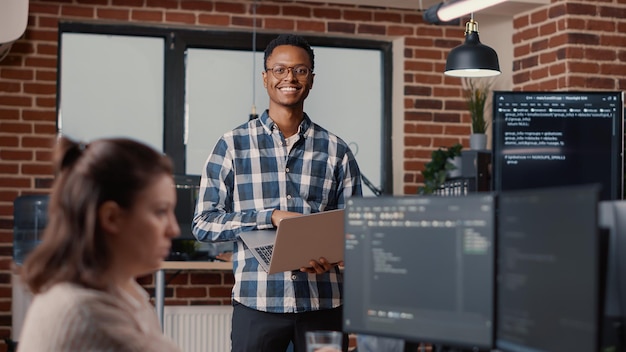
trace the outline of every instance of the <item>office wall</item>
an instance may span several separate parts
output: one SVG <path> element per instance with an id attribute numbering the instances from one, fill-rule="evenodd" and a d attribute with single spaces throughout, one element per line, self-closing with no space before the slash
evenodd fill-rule
<path id="1" fill-rule="evenodd" d="M 626 0 L 612 0 L 607 1 L 553 1 L 551 5 L 516 17 L 514 23 L 516 32 L 513 38 L 515 57 L 513 83 L 518 90 L 626 90 Z"/>
<path id="2" fill-rule="evenodd" d="M 94 21 L 151 24 L 162 26 L 203 27 L 249 31 L 252 27 L 252 1 L 162 0 L 31 0 L 29 22 L 25 36 L 16 43 L 7 58 L 0 63 L 0 339 L 10 337 L 11 315 L 11 285 L 10 281 L 13 215 L 13 201 L 18 195 L 47 192 L 52 181 L 52 170 L 49 164 L 50 153 L 56 130 L 57 26 L 59 21 Z M 379 7 L 264 0 L 258 3 L 257 13 L 260 30 L 274 32 L 322 33 L 331 36 L 384 39 L 394 42 L 394 111 L 394 166 L 396 193 L 414 194 L 422 179 L 420 172 L 435 148 L 461 142 L 468 147 L 469 119 L 463 99 L 460 79 L 442 76 L 447 51 L 463 42 L 458 30 L 464 26 L 436 26 L 423 23 L 420 12 Z M 513 39 L 499 38 L 504 42 L 511 40 L 513 62 L 500 62 L 513 67 L 513 89 L 626 89 L 626 38 L 626 2 L 622 0 L 555 0 L 549 5 L 528 13 L 516 14 L 513 24 Z M 218 273 L 184 272 L 175 276 L 173 272 L 166 275 L 173 280 L 167 290 L 167 304 L 223 304 L 228 302 L 233 275 Z M 489 20 L 478 18 L 483 32 L 489 28 Z M 153 286 L 152 277 L 140 280 L 150 290 Z M 488 33 L 481 33 L 484 43 L 491 43 Z M 7 346 L 0 344 L 0 352 L 5 351 Z M 351 77 L 337 77 L 347 81 Z"/>

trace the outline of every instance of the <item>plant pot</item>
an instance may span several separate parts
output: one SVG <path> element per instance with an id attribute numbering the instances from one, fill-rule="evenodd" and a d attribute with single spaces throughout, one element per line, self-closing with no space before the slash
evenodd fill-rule
<path id="1" fill-rule="evenodd" d="M 447 178 L 456 178 L 461 177 L 462 173 L 462 158 L 461 156 L 457 156 L 449 160 L 452 165 L 454 165 L 455 168 L 451 170 L 448 170 L 446 174 Z"/>
<path id="2" fill-rule="evenodd" d="M 483 133 L 472 133 L 470 136 L 470 149 L 475 150 L 485 150 L 487 146 L 487 135 Z"/>

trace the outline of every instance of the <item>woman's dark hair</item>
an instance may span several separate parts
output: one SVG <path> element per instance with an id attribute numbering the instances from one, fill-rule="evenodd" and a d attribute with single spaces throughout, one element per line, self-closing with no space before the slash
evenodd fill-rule
<path id="1" fill-rule="evenodd" d="M 281 34 L 276 38 L 271 41 L 267 46 L 264 53 L 264 65 L 267 70 L 267 60 L 271 55 L 274 49 L 278 46 L 285 45 L 289 45 L 299 47 L 305 50 L 309 57 L 311 64 L 311 70 L 314 71 L 314 54 L 313 50 L 307 41 L 302 37 L 297 35 L 291 34 Z"/>
<path id="2" fill-rule="evenodd" d="M 164 174 L 172 175 L 173 169 L 171 160 L 163 154 L 142 143 L 129 139 L 122 138 L 100 139 L 87 144 L 78 143 L 65 137 L 60 137 L 54 149 L 53 159 L 56 175 L 48 205 L 48 223 L 43 234 L 43 241 L 27 258 L 19 273 L 33 293 L 38 293 L 59 282 L 71 282 L 98 289 L 105 289 L 107 285 L 103 274 L 109 268 L 111 257 L 111 250 L 107 245 L 97 215 L 99 207 L 106 201 L 113 201 L 123 208 L 128 209 L 132 207 L 138 194 L 150 185 L 152 181 Z"/>

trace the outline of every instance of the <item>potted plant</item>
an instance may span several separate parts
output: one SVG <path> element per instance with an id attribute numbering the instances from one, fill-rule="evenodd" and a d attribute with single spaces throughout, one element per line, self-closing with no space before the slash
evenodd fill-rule
<path id="1" fill-rule="evenodd" d="M 467 79 L 467 85 L 466 96 L 469 113 L 470 112 L 472 133 L 470 136 L 470 149 L 479 150 L 486 149 L 487 139 L 486 132 L 489 124 L 485 117 L 485 108 L 487 99 L 491 91 L 491 82 L 477 81 L 471 79 Z"/>
<path id="2" fill-rule="evenodd" d="M 444 183 L 450 172 L 458 168 L 452 162 L 453 159 L 460 156 L 461 154 L 462 145 L 457 143 L 454 146 L 446 148 L 440 148 L 431 152 L 431 161 L 425 164 L 425 168 L 422 172 L 424 179 L 424 186 L 418 188 L 418 194 L 431 194 L 440 188 Z"/>

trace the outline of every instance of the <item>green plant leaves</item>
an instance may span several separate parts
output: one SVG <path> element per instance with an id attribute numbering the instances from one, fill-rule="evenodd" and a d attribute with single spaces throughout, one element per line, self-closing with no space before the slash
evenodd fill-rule
<path id="1" fill-rule="evenodd" d="M 458 143 L 453 146 L 448 148 L 440 148 L 431 152 L 431 161 L 425 164 L 425 168 L 422 172 L 424 179 L 424 186 L 418 188 L 418 193 L 423 195 L 427 194 L 431 194 L 442 186 L 446 179 L 447 172 L 457 168 L 449 161 L 454 158 L 461 155 L 462 145 Z"/>
<path id="2" fill-rule="evenodd" d="M 468 81 L 468 88 L 466 92 L 467 103 L 470 114 L 472 126 L 472 133 L 485 133 L 489 124 L 485 119 L 485 105 L 491 90 L 491 83 L 486 83 L 480 84 L 470 79 Z"/>

